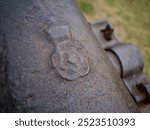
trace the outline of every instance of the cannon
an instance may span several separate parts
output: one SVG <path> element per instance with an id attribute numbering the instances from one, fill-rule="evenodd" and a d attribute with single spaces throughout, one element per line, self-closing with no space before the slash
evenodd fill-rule
<path id="1" fill-rule="evenodd" d="M 0 0 L 0 112 L 69 112 L 82 113 L 95 112 L 143 112 L 145 109 L 149 111 L 148 107 L 150 91 L 150 84 L 143 72 L 143 59 L 135 46 L 131 44 L 123 44 L 115 34 L 112 26 L 106 21 L 87 22 L 86 20 L 77 7 L 74 0 Z"/>

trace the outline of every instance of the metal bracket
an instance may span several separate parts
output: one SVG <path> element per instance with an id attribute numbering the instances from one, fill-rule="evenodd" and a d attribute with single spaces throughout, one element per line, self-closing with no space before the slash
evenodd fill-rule
<path id="1" fill-rule="evenodd" d="M 140 52 L 137 47 L 132 44 L 122 44 L 118 37 L 114 32 L 114 30 L 111 24 L 110 24 L 106 21 L 97 21 L 95 22 L 90 23 L 93 31 L 97 38 L 99 42 L 100 43 L 107 53 L 109 58 L 120 75 L 124 83 L 135 100 L 138 103 L 142 102 L 143 103 L 150 103 L 150 82 L 146 77 L 143 72 L 144 65 L 144 61 L 142 56 Z"/>
<path id="2" fill-rule="evenodd" d="M 115 35 L 114 30 L 111 24 L 110 24 L 106 21 L 96 21 L 91 23 L 90 22 L 93 31 L 97 38 L 100 43 L 104 49 L 111 48 L 111 47 L 116 45 L 119 44 L 120 41 L 116 34 Z"/>

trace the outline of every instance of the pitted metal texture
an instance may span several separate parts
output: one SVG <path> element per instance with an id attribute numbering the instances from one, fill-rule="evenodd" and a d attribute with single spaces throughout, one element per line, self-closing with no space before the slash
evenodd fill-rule
<path id="1" fill-rule="evenodd" d="M 74 0 L 1 0 L 0 5 L 0 35 L 2 42 L 0 42 L 0 48 L 6 51 L 0 52 L 0 88 L 9 88 L 7 89 L 0 89 L 0 111 L 5 112 L 44 112 L 48 113 L 57 112 L 71 112 L 69 113 L 78 112 L 80 113 L 85 112 L 139 112 L 137 106 L 124 86 L 119 76 L 116 72 L 108 58 L 106 53 L 102 47 L 98 45 L 98 43 L 88 23 L 78 9 Z"/>
<path id="2" fill-rule="evenodd" d="M 60 75 L 64 78 L 69 80 L 73 80 L 80 77 L 88 74 L 90 70 L 90 67 L 88 55 L 84 47 L 78 40 L 71 38 L 71 34 L 68 26 L 64 25 L 59 25 L 61 26 L 54 26 L 50 27 L 45 31 L 48 33 L 50 40 L 52 40 L 55 48 L 54 52 L 52 56 L 52 62 L 55 67 Z"/>
<path id="3" fill-rule="evenodd" d="M 57 68 L 58 72 L 62 77 L 67 79 L 69 80 L 73 80 L 77 78 L 85 75 L 89 73 L 90 67 L 89 60 L 88 62 L 88 57 L 87 53 L 82 45 L 77 42 L 79 41 L 74 41 L 73 43 L 69 42 L 65 42 L 58 44 L 57 43 L 57 48 L 53 55 L 52 56 L 53 65 Z"/>

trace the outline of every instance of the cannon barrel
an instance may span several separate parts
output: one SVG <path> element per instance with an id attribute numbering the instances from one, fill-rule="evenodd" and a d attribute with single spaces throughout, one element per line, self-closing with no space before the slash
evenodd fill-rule
<path id="1" fill-rule="evenodd" d="M 138 107 L 126 88 L 119 75 L 116 71 L 103 48 L 98 42 L 89 24 L 78 9 L 74 0 L 0 0 L 0 77 L 0 111 L 3 112 L 139 112 Z"/>

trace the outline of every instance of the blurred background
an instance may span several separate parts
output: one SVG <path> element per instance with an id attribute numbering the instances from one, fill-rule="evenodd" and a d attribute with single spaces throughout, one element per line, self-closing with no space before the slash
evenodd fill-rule
<path id="1" fill-rule="evenodd" d="M 106 20 L 114 26 L 115 32 L 121 40 L 122 42 L 133 43 L 139 48 L 143 56 L 145 65 L 144 71 L 145 73 L 148 77 L 150 80 L 150 0 L 77 0 L 77 3 L 79 7 L 85 16 L 88 21 L 98 20 L 96 19 Z"/>

